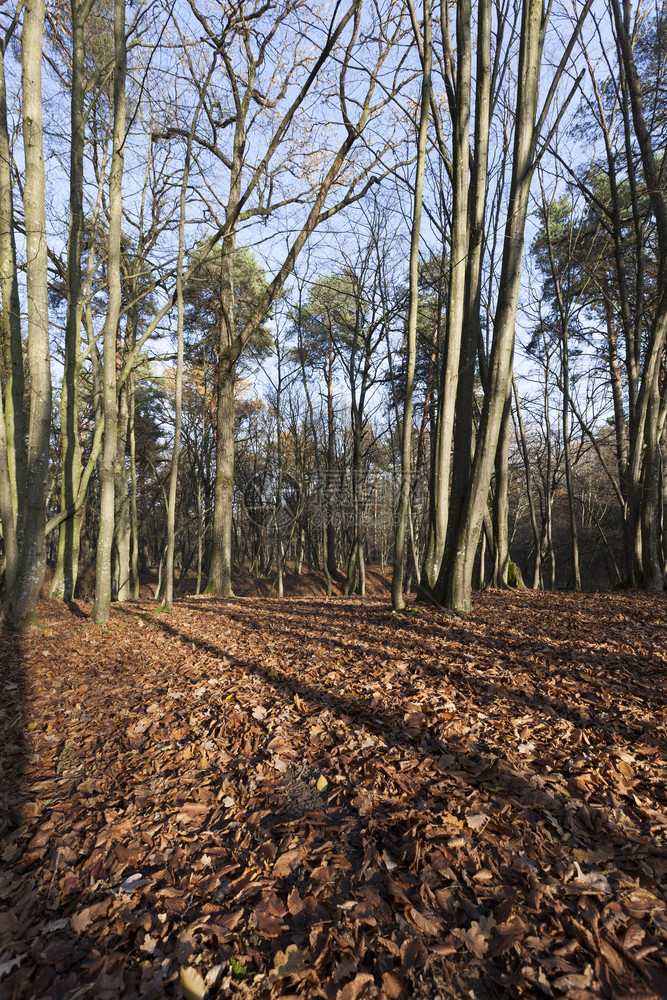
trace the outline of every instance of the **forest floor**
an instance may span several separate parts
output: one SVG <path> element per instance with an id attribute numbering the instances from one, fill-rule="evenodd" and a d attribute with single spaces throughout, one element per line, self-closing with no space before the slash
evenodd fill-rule
<path id="1" fill-rule="evenodd" d="M 387 598 L 182 598 L 167 615 L 147 600 L 114 606 L 106 628 L 91 623 L 88 604 L 40 602 L 39 625 L 21 639 L 1 637 L 0 838 L 0 997 L 25 998 L 159 998 L 185 996 L 348 999 L 566 997 L 571 1000 L 667 998 L 667 598 L 639 593 L 573 594 L 492 591 L 475 597 L 473 615 L 459 618 L 425 605 L 393 615 Z"/>

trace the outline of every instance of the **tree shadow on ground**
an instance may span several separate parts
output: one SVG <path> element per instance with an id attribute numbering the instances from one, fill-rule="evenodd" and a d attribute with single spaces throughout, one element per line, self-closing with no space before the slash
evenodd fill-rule
<path id="1" fill-rule="evenodd" d="M 307 632 L 329 633 L 333 622 L 383 629 L 397 621 L 388 611 L 350 602 L 342 609 L 323 602 L 275 603 L 267 617 L 266 602 L 205 599 L 180 602 L 181 609 L 234 620 L 240 632 L 228 646 L 213 624 L 204 637 L 196 627 L 134 603 L 114 608 L 113 618 L 131 622 L 133 635 L 137 618 L 172 640 L 184 659 L 201 656 L 202 679 L 211 658 L 224 664 L 224 673 L 257 679 L 257 699 L 265 699 L 273 715 L 290 712 L 286 730 L 298 735 L 310 720 L 329 714 L 342 741 L 358 733 L 360 747 L 369 733 L 377 743 L 347 759 L 345 775 L 336 774 L 338 763 L 325 745 L 315 753 L 309 767 L 329 776 L 330 788 L 324 797 L 315 792 L 300 760 L 294 760 L 286 772 L 251 789 L 257 773 L 270 767 L 269 735 L 259 727 L 256 736 L 237 746 L 225 767 L 231 786 L 247 793 L 251 805 L 234 819 L 237 828 L 250 830 L 251 845 L 240 847 L 221 838 L 218 859 L 232 859 L 241 870 L 268 844 L 282 851 L 291 840 L 296 846 L 338 828 L 342 856 L 353 869 L 319 876 L 336 879 L 328 909 L 318 918 L 328 929 L 338 906 L 350 904 L 350 878 L 379 901 L 370 908 L 362 945 L 370 956 L 382 952 L 381 936 L 398 922 L 404 936 L 416 933 L 405 921 L 406 908 L 429 896 L 420 845 L 425 825 L 431 824 L 427 852 L 444 851 L 453 831 L 441 819 L 454 801 L 476 807 L 478 793 L 489 806 L 497 836 L 484 847 L 504 895 L 489 898 L 486 906 L 471 903 L 472 867 L 455 868 L 463 894 L 461 907 L 447 914 L 451 926 L 462 930 L 502 901 L 514 901 L 545 934 L 554 917 L 539 901 L 540 886 L 558 890 L 570 867 L 572 842 L 595 854 L 616 856 L 618 868 L 639 876 L 648 845 L 634 841 L 613 818 L 545 785 L 542 763 L 519 767 L 488 747 L 483 727 L 465 734 L 448 735 L 436 727 L 437 708 L 418 725 L 406 723 L 415 673 L 427 678 L 435 694 L 444 676 L 433 666 L 434 652 L 397 677 L 391 697 L 353 696 L 303 676 L 288 664 L 267 666 L 244 652 L 245 641 L 262 650 L 254 626 L 286 638 L 296 651 L 308 646 Z M 44 996 L 124 997 L 165 995 L 160 985 L 143 985 L 129 968 L 136 950 L 133 927 L 118 931 L 111 948 L 85 931 L 75 934 L 71 919 L 80 903 L 57 893 L 58 851 L 55 843 L 41 864 L 55 873 L 38 890 L 29 886 L 30 873 L 21 874 L 28 858 L 8 852 L 8 861 L 16 867 L 5 890 L 23 893 L 24 913 L 42 926 L 20 945 L 27 976 L 11 976 L 12 1000 Z M 139 664 L 110 660 L 90 673 L 92 681 L 124 692 L 130 711 L 116 735 L 123 767 L 129 770 L 141 751 L 128 742 L 127 730 L 146 710 L 146 700 L 159 698 L 177 678 L 161 672 L 157 689 L 143 691 Z M 224 735 L 233 717 L 248 721 L 253 704 L 237 708 L 220 694 L 211 705 L 210 731 Z M 506 966 L 490 957 L 480 964 L 489 983 L 485 996 L 508 997 L 516 994 L 501 979 Z M 368 813 L 357 802 L 375 773 L 380 775 L 391 795 Z M 394 655 L 411 656 L 423 625 L 413 621 L 393 634 Z M 188 904 L 179 919 L 184 927 L 193 912 L 186 871 L 173 873 L 174 892 L 182 893 Z M 363 635 L 353 646 L 361 656 L 376 654 L 387 660 L 389 646 Z M 265 964 L 292 939 L 288 936 L 254 944 Z M 655 986 L 659 972 L 651 957 L 641 960 L 636 976 Z M 86 888 L 85 903 L 104 902 L 108 887 Z M 168 734 L 172 752 L 195 736 L 184 729 L 182 735 Z M 412 996 L 432 998 L 437 991 L 431 980 L 418 987 Z M 579 945 L 585 961 L 600 962 L 598 954 L 585 941 Z M 280 894 L 302 886 L 297 873 L 278 887 Z M 550 837 L 538 837 L 537 822 L 549 814 Z M 441 964 L 466 964 L 466 952 Z M 483 696 L 491 701 L 503 693 L 488 687 Z M 510 815 L 522 826 L 522 838 L 506 819 Z M 577 917 L 585 923 L 595 920 L 590 909 Z M 210 833 L 230 830 L 217 819 Z M 130 789 L 133 776 L 129 772 L 119 779 Z M 517 700 L 517 712 L 535 708 Z M 383 850 L 398 859 L 386 866 Z M 136 680 L 136 701 L 126 685 Z M 423 771 L 410 763 L 431 761 Z M 605 996 L 624 996 L 625 986 Z M 465 830 L 471 851 L 475 839 Z M 229 880 L 218 879 L 221 892 Z"/>
<path id="2" fill-rule="evenodd" d="M 571 869 L 573 843 L 593 857 L 614 857 L 615 871 L 635 878 L 641 871 L 641 857 L 665 856 L 665 845 L 653 847 L 650 836 L 632 833 L 604 803 L 596 803 L 583 787 L 574 792 L 545 783 L 545 773 L 553 770 L 549 759 L 511 761 L 489 747 L 482 731 L 464 738 L 438 734 L 428 717 L 423 718 L 416 732 L 406 725 L 409 696 L 401 706 L 401 690 L 392 691 L 390 711 L 375 698 L 350 697 L 291 674 L 289 667 L 264 666 L 255 659 L 238 656 L 226 647 L 162 619 L 158 624 L 164 634 L 262 681 L 278 695 L 285 707 L 301 702 L 305 716 L 328 711 L 347 728 L 378 736 L 389 751 L 399 749 L 433 764 L 426 776 L 411 771 L 404 779 L 393 773 L 397 794 L 406 799 L 411 811 L 406 818 L 399 809 L 394 820 L 387 816 L 399 843 L 411 838 L 421 809 L 437 823 L 433 811 L 434 801 L 446 812 L 447 788 L 463 792 L 472 802 L 478 792 L 500 813 L 509 805 L 525 824 L 536 826 L 546 818 L 552 832 L 546 842 L 537 835 L 524 837 L 522 852 L 509 864 L 505 851 L 491 849 L 490 856 L 502 875 L 505 891 L 524 902 L 542 881 L 552 886 Z M 338 793 L 334 802 L 341 811 L 355 814 L 353 795 L 362 782 L 369 757 L 361 755 L 358 762 L 351 761 L 345 777 L 350 794 Z M 209 599 L 207 611 L 235 618 L 237 623 L 249 629 L 256 606 L 248 608 L 248 619 L 235 601 L 231 615 L 230 602 Z M 667 976 L 650 962 L 639 963 L 636 970 L 651 987 L 667 991 Z M 279 628 L 272 614 L 270 631 L 304 643 L 303 635 L 292 629 Z M 522 710 L 558 705 L 539 694 L 536 707 L 517 700 Z M 436 681 L 443 679 L 436 671 L 419 663 L 415 668 Z M 251 769 L 266 754 L 260 743 L 254 758 L 249 759 Z M 617 733 L 613 726 L 599 727 L 608 741 Z M 328 756 L 325 751 L 312 767 L 326 769 Z M 487 696 L 507 695 L 498 687 L 488 686 Z M 141 612 L 144 621 L 156 624 L 150 613 Z M 284 613 L 288 619 L 295 611 L 293 601 Z M 494 977 L 493 961 L 486 966 L 489 976 Z M 623 735 L 627 739 L 633 735 L 629 728 Z"/>
<path id="3" fill-rule="evenodd" d="M 58 802 L 60 795 L 56 788 L 35 790 L 27 776 L 30 765 L 36 759 L 29 736 L 38 723 L 30 718 L 31 682 L 25 654 L 26 637 L 6 628 L 0 631 L 0 762 L 0 999 L 5 1000 L 31 1000 L 35 997 L 69 1000 L 104 996 L 104 988 L 111 983 L 110 971 L 124 962 L 124 955 L 103 955 L 85 932 L 77 933 L 65 911 L 71 910 L 58 896 L 58 882 L 66 866 L 60 848 L 53 844 L 42 858 L 42 866 L 52 877 L 46 879 L 46 890 L 39 884 L 31 865 L 31 855 L 39 855 L 49 837 L 53 821 L 42 822 L 42 811 L 48 811 L 48 802 Z M 87 618 L 73 601 L 68 609 L 74 616 Z"/>
<path id="4" fill-rule="evenodd" d="M 401 656 L 416 654 L 418 658 L 413 667 L 413 676 L 420 673 L 437 681 L 444 679 L 476 693 L 489 702 L 499 698 L 509 701 L 522 711 L 542 712 L 547 719 L 562 719 L 579 728 L 600 732 L 606 738 L 612 730 L 623 740 L 630 741 L 640 738 L 664 750 L 665 736 L 656 733 L 649 717 L 659 718 L 667 704 L 665 688 L 654 683 L 640 686 L 626 675 L 618 685 L 619 690 L 634 692 L 644 704 L 647 720 L 640 725 L 627 720 L 621 711 L 614 711 L 608 691 L 617 682 L 614 676 L 605 676 L 604 681 L 589 675 L 596 663 L 572 661 L 571 651 L 554 642 L 543 642 L 541 647 L 542 663 L 523 659 L 510 648 L 511 638 L 499 641 L 492 636 L 485 636 L 482 651 L 463 625 L 436 625 L 431 628 L 406 616 L 394 618 L 387 608 L 371 608 L 361 605 L 337 609 L 324 602 L 292 601 L 283 607 L 287 625 L 271 619 L 271 634 L 283 636 L 297 648 L 304 642 L 304 629 L 311 631 L 311 639 L 337 648 L 341 635 L 331 629 L 331 623 L 344 623 L 355 637 L 347 646 L 348 652 L 356 652 L 362 657 L 389 658 L 388 647 L 376 640 L 359 640 L 350 625 L 356 618 L 378 629 L 390 628 L 391 656 L 398 650 Z M 261 626 L 266 607 L 239 601 L 217 602 L 215 598 L 182 604 L 200 613 L 220 614 L 247 627 Z M 524 672 L 534 675 L 539 671 L 570 685 L 561 698 L 551 696 L 541 687 L 524 690 L 514 683 L 515 676 Z M 453 641 L 469 645 L 474 663 L 462 667 L 461 662 L 432 662 L 442 658 L 442 642 Z M 483 676 L 484 669 L 495 672 L 500 654 L 505 658 L 504 669 L 506 684 L 502 685 Z M 659 670 L 656 664 L 638 662 L 635 676 L 650 670 Z M 574 687 L 587 702 L 576 701 L 570 704 L 565 700 Z M 431 640 L 431 647 L 425 647 L 425 640 Z M 531 649 L 529 639 L 522 644 Z"/>
<path id="5" fill-rule="evenodd" d="M 225 660 L 242 672 L 253 674 L 285 698 L 285 704 L 293 704 L 295 696 L 309 703 L 311 710 L 322 709 L 335 713 L 346 725 L 355 721 L 382 738 L 388 745 L 417 749 L 424 755 L 437 759 L 454 752 L 458 763 L 463 766 L 472 787 L 481 782 L 507 784 L 506 790 L 515 795 L 527 794 L 536 806 L 567 812 L 573 796 L 544 791 L 543 776 L 537 771 L 531 776 L 529 762 L 523 763 L 524 774 L 519 774 L 514 764 L 497 757 L 487 771 L 485 765 L 489 757 L 488 744 L 481 738 L 465 740 L 438 735 L 425 719 L 426 730 L 410 736 L 407 732 L 400 710 L 391 715 L 377 703 L 360 697 L 351 698 L 311 684 L 284 671 L 264 667 L 256 661 L 235 656 L 229 650 L 175 627 L 162 618 L 158 625 L 165 633 L 189 646 L 193 645 L 208 654 Z M 617 848 L 629 845 L 627 831 L 599 814 L 595 828 L 590 831 L 590 846 L 600 848 L 607 837 Z M 523 709 L 549 707 L 556 710 L 556 703 L 540 694 L 532 706 L 522 699 L 509 698 Z M 509 697 L 506 690 L 482 680 L 481 684 L 490 698 L 498 696 Z M 443 678 L 438 672 L 421 664 L 418 668 L 437 681 Z M 298 633 L 276 628 L 273 622 L 270 630 L 299 639 Z M 151 616 L 140 613 L 145 621 L 155 624 Z M 632 739 L 633 731 L 627 730 L 624 737 Z"/>
<path id="6" fill-rule="evenodd" d="M 20 784 L 28 753 L 25 712 L 26 680 L 23 658 L 21 635 L 0 624 L 0 662 L 2 666 L 0 679 L 0 840 L 20 823 L 12 795 Z"/>

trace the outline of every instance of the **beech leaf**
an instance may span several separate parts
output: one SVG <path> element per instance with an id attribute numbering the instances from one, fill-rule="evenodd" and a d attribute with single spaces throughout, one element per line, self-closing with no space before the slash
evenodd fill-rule
<path id="1" fill-rule="evenodd" d="M 308 954 L 298 948 L 296 944 L 292 944 L 287 947 L 285 951 L 279 950 L 274 957 L 274 966 L 268 975 L 269 982 L 273 982 L 278 979 L 284 978 L 303 971 L 308 965 Z"/>
<path id="2" fill-rule="evenodd" d="M 188 1000 L 203 1000 L 206 994 L 207 988 L 204 980 L 201 974 L 196 968 L 191 966 L 180 969 L 179 978 L 184 997 Z"/>

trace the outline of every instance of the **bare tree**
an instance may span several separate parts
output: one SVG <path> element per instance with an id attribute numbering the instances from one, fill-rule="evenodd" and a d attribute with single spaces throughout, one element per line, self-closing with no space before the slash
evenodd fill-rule
<path id="1" fill-rule="evenodd" d="M 392 603 L 395 610 L 404 608 L 403 585 L 406 521 L 410 507 L 413 403 L 417 339 L 417 327 L 419 300 L 419 250 L 425 166 L 426 159 L 431 88 L 432 54 L 431 0 L 424 0 L 423 15 L 423 39 L 419 47 L 422 58 L 422 83 L 417 144 L 417 157 L 414 186 L 409 268 L 409 302 L 406 329 L 406 380 L 403 410 L 401 460 L 401 479 L 394 550 L 394 560 L 392 582 Z M 414 34 L 418 39 L 421 31 L 417 18 L 413 0 L 408 0 Z"/>
<path id="2" fill-rule="evenodd" d="M 109 178 L 109 214 L 110 218 L 107 267 L 108 277 L 108 303 L 103 335 L 104 343 L 103 398 L 104 426 L 104 440 L 100 473 L 101 500 L 100 505 L 100 525 L 96 561 L 95 599 L 91 615 L 99 625 L 108 622 L 111 596 L 111 551 L 113 539 L 115 511 L 115 480 L 117 456 L 117 434 L 118 420 L 117 403 L 116 340 L 122 304 L 121 273 L 122 199 L 122 185 L 125 149 L 127 56 L 124 0 L 115 0 L 114 15 L 113 147 L 112 159 Z"/>
<path id="3" fill-rule="evenodd" d="M 30 412 L 27 444 L 25 485 L 19 500 L 19 511 L 17 521 L 18 569 L 7 597 L 6 612 L 9 622 L 16 627 L 22 626 L 31 612 L 43 582 L 46 565 L 45 526 L 46 518 L 46 499 L 51 413 L 51 375 L 50 371 L 47 266 L 47 244 L 42 116 L 42 45 L 44 25 L 44 0 L 26 0 L 23 15 L 22 52 L 23 145 L 25 165 L 24 211 L 27 261 L 26 265 L 29 369 L 30 373 Z"/>
<path id="4" fill-rule="evenodd" d="M 553 79 L 541 111 L 537 115 L 539 79 L 543 46 L 549 11 L 540 0 L 523 0 L 516 99 L 516 114 L 511 176 L 498 300 L 496 304 L 492 345 L 488 369 L 488 380 L 465 497 L 455 524 L 450 523 L 446 548 L 435 592 L 436 598 L 451 608 L 466 611 L 471 607 L 472 574 L 510 381 L 517 305 L 530 186 L 537 161 L 540 139 L 550 107 L 579 33 L 592 2 L 588 0 L 580 14 Z M 571 95 L 579 84 L 576 80 Z"/>

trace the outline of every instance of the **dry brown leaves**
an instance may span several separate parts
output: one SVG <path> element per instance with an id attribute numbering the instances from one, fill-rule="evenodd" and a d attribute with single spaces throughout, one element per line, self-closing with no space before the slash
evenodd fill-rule
<path id="1" fill-rule="evenodd" d="M 79 609 L 46 602 L 37 609 L 43 626 L 21 641 L 3 638 L 2 772 L 4 831 L 0 880 L 0 995 L 17 998 L 204 996 L 321 997 L 330 1000 L 457 997 L 567 997 L 571 999 L 667 997 L 666 602 L 661 594 L 561 595 L 524 592 L 480 595 L 468 620 L 423 607 L 393 616 L 384 600 L 183 599 L 168 616 L 147 602 L 115 606 L 108 628 L 95 627 Z"/>

